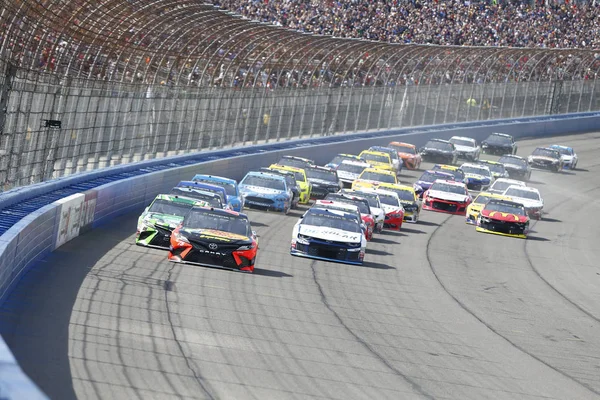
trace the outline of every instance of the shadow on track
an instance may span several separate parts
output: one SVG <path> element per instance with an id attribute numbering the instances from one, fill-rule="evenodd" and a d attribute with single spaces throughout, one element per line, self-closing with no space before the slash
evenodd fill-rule
<path id="1" fill-rule="evenodd" d="M 252 221 L 251 224 L 252 228 L 259 227 L 270 227 L 268 226 L 270 225 L 266 224 L 260 222 Z"/>
<path id="2" fill-rule="evenodd" d="M 367 261 L 360 267 L 368 268 L 384 270 L 393 269 L 395 270 L 396 268 L 392 266 L 387 265 L 387 264 L 373 262 Z"/>
<path id="3" fill-rule="evenodd" d="M 398 242 L 393 240 L 391 240 L 376 236 L 370 241 L 374 243 L 387 244 L 398 244 Z"/>
<path id="4" fill-rule="evenodd" d="M 439 224 L 434 222 L 419 220 L 417 224 L 417 225 L 430 226 L 439 226 Z"/>
<path id="5" fill-rule="evenodd" d="M 580 168 L 577 168 L 573 169 L 573 171 L 582 172 L 589 172 L 589 170 L 588 169 Z"/>
<path id="6" fill-rule="evenodd" d="M 403 232 L 411 234 L 424 234 L 427 233 L 421 230 L 409 228 L 405 228 L 403 223 L 402 232 Z"/>
<path id="7" fill-rule="evenodd" d="M 529 236 L 528 235 L 527 240 L 532 241 L 536 241 L 547 242 L 551 240 L 546 238 L 534 236 Z"/>
<path id="8" fill-rule="evenodd" d="M 544 222 L 552 222 L 550 223 L 558 222 L 562 222 L 562 221 L 557 219 L 546 217 L 542 217 L 541 221 Z"/>
<path id="9" fill-rule="evenodd" d="M 527 181 L 528 184 L 537 185 L 545 185 L 545 183 L 543 182 L 530 179 L 531 180 Z M 543 170 L 542 172 L 544 172 Z"/>
<path id="10" fill-rule="evenodd" d="M 393 255 L 393 253 L 390 253 L 386 251 L 382 250 L 373 249 L 368 248 L 367 247 L 366 252 L 368 255 L 375 255 L 386 256 Z"/>
<path id="11" fill-rule="evenodd" d="M 264 269 L 255 267 L 254 272 L 250 275 L 256 275 L 260 276 L 273 277 L 279 278 L 288 277 L 292 277 L 294 276 L 280 271 Z"/>

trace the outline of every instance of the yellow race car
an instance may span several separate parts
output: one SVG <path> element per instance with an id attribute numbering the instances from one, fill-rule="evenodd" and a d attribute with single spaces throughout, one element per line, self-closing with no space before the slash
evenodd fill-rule
<path id="1" fill-rule="evenodd" d="M 490 200 L 490 199 L 507 200 L 511 200 L 510 197 L 492 193 L 486 192 L 480 192 L 477 196 L 473 201 L 467 208 L 466 213 L 466 223 L 469 224 L 475 225 L 478 217 L 481 211 Z"/>
<path id="2" fill-rule="evenodd" d="M 370 150 L 364 150 L 358 155 L 368 163 L 372 165 L 374 168 L 378 168 L 384 170 L 393 172 L 395 171 L 392 160 L 389 154 L 383 152 Z"/>
<path id="3" fill-rule="evenodd" d="M 398 182 L 396 175 L 393 171 L 388 170 L 384 170 L 377 168 L 365 168 L 356 180 L 353 181 L 352 185 L 352 189 L 357 190 L 363 187 L 368 187 L 373 188 L 382 183 L 392 183 L 397 184 Z"/>
<path id="4" fill-rule="evenodd" d="M 272 170 L 287 171 L 294 173 L 295 178 L 297 183 L 300 190 L 299 203 L 304 204 L 308 204 L 310 199 L 311 191 L 311 185 L 306 176 L 305 170 L 301 168 L 283 165 L 277 164 L 273 164 L 268 167 Z"/>
<path id="5" fill-rule="evenodd" d="M 417 193 L 413 187 L 400 184 L 382 183 L 377 186 L 378 189 L 395 192 L 398 196 L 405 210 L 404 217 L 404 221 L 414 223 L 418 222 L 422 204 Z"/>

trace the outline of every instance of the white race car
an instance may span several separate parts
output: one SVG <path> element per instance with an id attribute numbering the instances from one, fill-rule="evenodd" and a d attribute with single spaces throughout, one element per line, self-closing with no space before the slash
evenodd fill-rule
<path id="1" fill-rule="evenodd" d="M 448 140 L 453 143 L 456 149 L 459 158 L 465 159 L 471 161 L 477 161 L 479 158 L 481 153 L 481 149 L 476 140 L 472 138 L 458 136 L 454 136 Z"/>
<path id="2" fill-rule="evenodd" d="M 385 222 L 385 213 L 383 209 L 379 198 L 377 194 L 372 190 L 368 190 L 364 191 L 363 189 L 357 190 L 348 190 L 344 189 L 342 192 L 366 199 L 369 203 L 370 208 L 375 220 L 375 226 L 374 233 L 381 233 L 383 230 Z"/>
<path id="3" fill-rule="evenodd" d="M 484 191 L 488 189 L 494 180 L 494 178 L 490 169 L 488 166 L 480 164 L 468 163 L 463 163 L 460 168 L 464 172 L 465 178 L 465 182 L 469 190 Z"/>
<path id="4" fill-rule="evenodd" d="M 365 168 L 369 168 L 372 166 L 368 163 L 357 161 L 343 160 L 341 164 L 337 168 L 337 173 L 339 179 L 345 187 L 351 187 L 353 181 L 358 178 Z"/>
<path id="5" fill-rule="evenodd" d="M 539 190 L 535 188 L 516 185 L 511 185 L 504 191 L 503 195 L 508 196 L 515 202 L 523 204 L 530 218 L 535 218 L 539 220 L 541 219 L 543 210 L 544 202 L 540 194 Z"/>
<path id="6" fill-rule="evenodd" d="M 556 150 L 560 153 L 561 158 L 563 162 L 563 169 L 574 169 L 577 167 L 578 157 L 573 148 L 567 146 L 557 145 L 553 145 L 549 147 Z"/>
<path id="7" fill-rule="evenodd" d="M 499 194 L 503 194 L 506 189 L 510 186 L 514 185 L 519 186 L 526 187 L 526 183 L 518 180 L 505 178 L 499 178 L 491 185 L 487 191 L 491 193 Z"/>
<path id="8" fill-rule="evenodd" d="M 348 213 L 344 211 L 312 207 L 299 220 L 294 226 L 292 236 L 290 254 L 294 256 L 299 256 L 322 260 L 361 265 L 363 263 L 367 242 L 361 226 L 353 213 Z"/>

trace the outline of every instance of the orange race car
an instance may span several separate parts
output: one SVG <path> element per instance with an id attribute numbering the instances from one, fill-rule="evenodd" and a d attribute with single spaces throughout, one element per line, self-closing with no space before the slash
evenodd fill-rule
<path id="1" fill-rule="evenodd" d="M 421 156 L 418 151 L 415 145 L 402 142 L 392 142 L 387 146 L 393 148 L 398 151 L 398 156 L 403 160 L 404 165 L 407 169 L 414 170 L 419 169 L 422 161 Z"/>

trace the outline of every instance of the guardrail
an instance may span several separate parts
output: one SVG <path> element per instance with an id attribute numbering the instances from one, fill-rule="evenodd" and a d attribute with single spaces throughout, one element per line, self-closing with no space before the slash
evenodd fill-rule
<path id="1" fill-rule="evenodd" d="M 32 207 L 38 206 L 7 229 L 0 237 L 0 306 L 20 278 L 38 260 L 80 234 L 122 214 L 142 209 L 159 193 L 169 191 L 174 184 L 197 173 L 222 175 L 240 180 L 247 171 L 276 162 L 283 153 L 309 157 L 320 163 L 325 163 L 338 153 L 357 153 L 370 145 L 384 145 L 393 140 L 402 140 L 421 146 L 431 137 L 446 138 L 459 134 L 482 140 L 490 133 L 499 131 L 511 134 L 518 138 L 551 136 L 559 134 L 574 134 L 600 130 L 600 113 L 584 113 L 558 116 L 465 123 L 359 133 L 268 144 L 146 161 L 90 172 L 13 190 L 0 195 L 0 214 L 16 207 L 20 209 L 29 202 L 33 202 Z M 2 340 L 0 340 L 0 399 L 46 398 L 23 374 Z"/>

